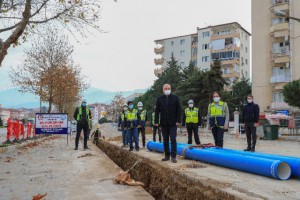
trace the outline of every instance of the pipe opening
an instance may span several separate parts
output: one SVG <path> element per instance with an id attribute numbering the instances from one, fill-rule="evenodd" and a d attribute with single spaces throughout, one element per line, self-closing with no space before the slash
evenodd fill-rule
<path id="1" fill-rule="evenodd" d="M 282 180 L 286 180 L 290 178 L 291 174 L 291 168 L 289 164 L 285 162 L 281 162 L 278 166 L 277 171 L 278 177 Z"/>

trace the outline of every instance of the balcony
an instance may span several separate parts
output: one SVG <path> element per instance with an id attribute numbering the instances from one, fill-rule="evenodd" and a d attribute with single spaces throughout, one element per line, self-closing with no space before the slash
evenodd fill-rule
<path id="1" fill-rule="evenodd" d="M 241 75 L 237 72 L 235 71 L 231 71 L 233 72 L 231 73 L 224 74 L 223 72 L 222 77 L 225 78 L 238 77 Z"/>
<path id="2" fill-rule="evenodd" d="M 289 0 L 272 0 L 272 7 L 271 5 L 270 9 L 272 12 L 276 12 L 280 11 L 289 10 Z"/>
<path id="3" fill-rule="evenodd" d="M 284 46 L 280 47 L 274 47 L 272 50 L 272 52 L 274 57 L 281 56 L 289 56 L 290 54 L 290 49 L 289 51 L 290 47 L 288 46 Z"/>
<path id="4" fill-rule="evenodd" d="M 223 34 L 213 34 L 211 37 L 211 41 L 215 40 L 228 38 L 235 37 L 240 38 L 240 34 L 236 31 L 231 31 L 227 32 Z"/>
<path id="5" fill-rule="evenodd" d="M 290 82 L 291 80 L 291 76 L 289 75 L 277 75 L 279 76 L 275 76 L 271 77 L 271 83 L 280 83 L 284 82 L 282 83 Z"/>
<path id="6" fill-rule="evenodd" d="M 285 22 L 286 23 L 282 23 L 276 24 L 271 26 L 270 31 L 270 33 L 273 33 L 278 31 L 282 31 L 289 30 L 289 23 Z"/>
<path id="7" fill-rule="evenodd" d="M 222 60 L 221 63 L 222 67 L 224 65 L 231 65 L 236 64 L 240 64 L 240 61 L 237 59 L 234 59 L 230 60 Z"/>
<path id="8" fill-rule="evenodd" d="M 158 59 L 154 59 L 154 63 L 157 65 L 162 65 L 164 61 L 164 58 L 160 58 Z"/>
<path id="9" fill-rule="evenodd" d="M 164 47 L 159 47 L 161 48 L 154 48 L 154 52 L 157 54 L 162 54 L 164 50 Z"/>
<path id="10" fill-rule="evenodd" d="M 163 69 L 162 68 L 158 68 L 154 70 L 155 77 L 156 75 L 157 77 L 161 75 L 163 73 Z"/>

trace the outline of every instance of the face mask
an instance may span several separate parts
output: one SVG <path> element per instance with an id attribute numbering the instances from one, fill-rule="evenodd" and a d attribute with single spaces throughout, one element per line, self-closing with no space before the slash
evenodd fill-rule
<path id="1" fill-rule="evenodd" d="M 248 103 L 252 103 L 254 101 L 252 99 L 248 99 L 247 101 Z"/>
<path id="2" fill-rule="evenodd" d="M 213 100 L 215 102 L 219 102 L 220 101 L 220 97 L 214 97 Z"/>
<path id="3" fill-rule="evenodd" d="M 171 94 L 171 90 L 166 90 L 165 89 L 164 94 L 168 96 L 169 95 Z"/>
<path id="4" fill-rule="evenodd" d="M 133 109 L 134 105 L 129 105 L 129 109 Z"/>
<path id="5" fill-rule="evenodd" d="M 127 111 L 129 109 L 126 107 L 125 106 L 124 111 Z"/>
<path id="6" fill-rule="evenodd" d="M 86 107 L 86 103 L 82 103 L 82 106 L 85 107 Z"/>
<path id="7" fill-rule="evenodd" d="M 193 108 L 194 105 L 193 104 L 189 104 L 189 107 L 192 108 Z"/>
<path id="8" fill-rule="evenodd" d="M 138 107 L 138 110 L 142 110 L 144 108 L 142 107 Z"/>

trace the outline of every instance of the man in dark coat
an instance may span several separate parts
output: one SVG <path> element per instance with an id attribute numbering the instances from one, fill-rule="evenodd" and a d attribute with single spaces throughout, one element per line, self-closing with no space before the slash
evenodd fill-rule
<path id="1" fill-rule="evenodd" d="M 244 126 L 246 133 L 247 138 L 247 142 L 248 146 L 247 147 L 244 151 L 249 151 L 253 152 L 255 151 L 256 139 L 256 128 L 260 125 L 258 124 L 259 118 L 259 106 L 253 102 L 253 97 L 252 95 L 248 95 L 247 98 L 247 102 L 249 102 L 245 105 L 244 105 L 242 113 L 242 126 Z M 251 145 L 251 141 L 252 139 L 252 143 Z"/>
<path id="2" fill-rule="evenodd" d="M 178 97 L 172 94 L 171 93 L 171 87 L 168 83 L 163 86 L 163 91 L 164 95 L 161 96 L 157 99 L 155 111 L 155 126 L 159 127 L 158 126 L 158 124 L 161 126 L 162 130 L 164 144 L 164 148 L 165 156 L 162 160 L 162 161 L 166 161 L 170 160 L 170 154 L 171 154 L 171 162 L 175 163 L 177 162 L 176 158 L 177 144 L 176 140 L 177 134 L 177 126 L 179 126 L 181 119 L 181 114 L 180 103 Z M 171 153 L 169 147 L 169 140 L 171 140 Z M 160 117 L 160 121 L 159 123 L 159 119 Z"/>

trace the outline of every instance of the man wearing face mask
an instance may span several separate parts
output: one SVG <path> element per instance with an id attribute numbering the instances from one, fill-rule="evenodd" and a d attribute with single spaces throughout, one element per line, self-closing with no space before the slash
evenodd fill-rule
<path id="1" fill-rule="evenodd" d="M 156 104 L 155 115 L 155 125 L 157 128 L 159 123 L 162 129 L 162 130 L 164 145 L 164 149 L 165 157 L 160 161 L 166 161 L 170 160 L 170 156 L 171 154 L 171 162 L 176 163 L 177 144 L 176 140 L 177 134 L 177 128 L 180 124 L 181 118 L 181 112 L 180 103 L 178 97 L 172 94 L 171 93 L 171 87 L 168 83 L 163 86 L 163 91 L 164 95 L 158 97 Z M 169 140 L 171 140 L 171 153 L 170 153 L 169 144 Z M 159 121 L 159 116 L 160 118 L 160 124 Z"/>
<path id="2" fill-rule="evenodd" d="M 244 151 L 249 151 L 253 152 L 255 151 L 256 139 L 256 129 L 259 125 L 258 123 L 259 117 L 259 111 L 260 113 L 259 107 L 257 104 L 253 103 L 253 97 L 252 95 L 248 95 L 247 98 L 247 102 L 249 102 L 245 105 L 244 106 L 242 112 L 242 125 L 245 129 L 247 138 L 247 142 L 248 146 L 247 147 Z M 251 141 L 252 139 L 252 143 L 251 145 Z"/>
<path id="3" fill-rule="evenodd" d="M 213 138 L 214 136 L 215 145 L 218 147 L 223 148 L 224 133 L 224 129 L 228 129 L 229 117 L 229 109 L 226 102 L 220 101 L 220 94 L 217 92 L 213 92 L 213 103 L 209 104 L 208 109 L 208 114 L 207 118 L 209 119 L 208 128 L 210 130 L 212 130 Z"/>
<path id="4" fill-rule="evenodd" d="M 128 101 L 128 109 L 125 116 L 125 121 L 127 132 L 128 141 L 130 146 L 130 151 L 133 151 L 134 147 L 133 146 L 133 139 L 135 143 L 135 147 L 136 151 L 139 151 L 139 146 L 138 129 L 137 131 L 138 123 L 137 111 L 138 110 L 134 109 L 134 105 L 132 101 Z"/>
<path id="5" fill-rule="evenodd" d="M 118 130 L 122 132 L 122 138 L 123 146 L 121 147 L 127 147 L 128 143 L 126 131 L 125 120 L 126 113 L 128 109 L 128 105 L 126 104 L 124 104 L 123 107 L 123 109 L 121 113 L 120 114 L 118 122 Z"/>
<path id="6" fill-rule="evenodd" d="M 88 137 L 88 135 L 89 123 L 92 117 L 91 113 L 88 107 L 87 106 L 87 101 L 85 100 L 83 100 L 81 106 L 82 107 L 77 108 L 74 113 L 74 118 L 77 122 L 77 132 L 75 140 L 75 150 L 78 150 L 78 148 L 79 139 L 82 129 L 84 133 L 84 149 L 88 149 L 87 143 Z"/>
<path id="7" fill-rule="evenodd" d="M 147 111 L 143 109 L 143 104 L 142 102 L 138 102 L 137 107 L 138 105 L 138 111 L 137 115 L 138 119 L 138 136 L 141 132 L 142 136 L 143 148 L 145 148 L 145 140 L 146 142 L 145 136 L 145 132 L 146 122 L 148 117 L 147 115 Z"/>
<path id="8" fill-rule="evenodd" d="M 194 132 L 194 136 L 195 142 L 198 146 L 200 143 L 198 132 L 198 126 L 202 125 L 201 124 L 201 116 L 198 108 L 194 107 L 194 102 L 193 100 L 189 100 L 188 103 L 188 108 L 186 108 L 183 115 L 182 124 L 183 127 L 186 126 L 188 134 L 188 144 L 192 144 L 192 137 Z"/>

